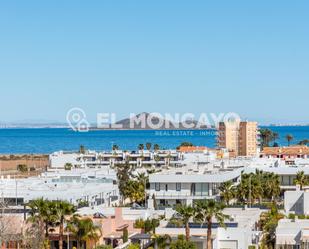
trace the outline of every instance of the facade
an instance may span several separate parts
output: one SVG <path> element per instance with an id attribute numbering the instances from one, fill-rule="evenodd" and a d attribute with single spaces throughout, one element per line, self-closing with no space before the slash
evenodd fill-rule
<path id="1" fill-rule="evenodd" d="M 234 152 L 236 156 L 257 156 L 257 122 L 252 122 L 236 120 L 235 121 L 223 122 L 219 122 L 218 141 L 218 148 L 225 148 L 232 152 Z"/>
<path id="2" fill-rule="evenodd" d="M 99 152 L 93 151 L 87 151 L 83 154 L 74 152 L 66 152 L 60 151 L 52 153 L 49 157 L 50 167 L 56 169 L 62 169 L 65 167 L 66 163 L 70 163 L 74 168 L 95 168 L 112 167 L 118 164 L 128 163 L 134 166 L 139 167 L 149 167 L 154 166 L 156 167 L 168 165 L 169 166 L 176 166 L 181 163 L 181 157 L 182 153 L 174 150 L 168 150 L 150 151 L 146 150 L 134 151 L 129 151 L 116 150 L 112 151 Z"/>
<path id="3" fill-rule="evenodd" d="M 298 189 L 295 191 L 285 191 L 284 196 L 284 205 L 285 211 L 287 214 L 292 213 L 298 215 L 309 215 L 309 192 L 307 191 L 302 191 Z"/>
<path id="4" fill-rule="evenodd" d="M 280 220 L 276 229 L 276 249 L 298 249 L 302 248 L 307 249 L 309 248 L 309 220 L 298 220 L 282 219 L 284 220 Z"/>
<path id="5" fill-rule="evenodd" d="M 20 206 L 32 200 L 40 198 L 51 200 L 65 200 L 77 206 L 82 202 L 87 203 L 91 206 L 101 205 L 110 206 L 119 202 L 119 192 L 114 173 L 109 177 L 103 173 L 101 175 L 99 171 L 88 173 L 79 170 L 69 171 L 63 170 L 59 172 L 52 172 L 44 174 L 39 177 L 33 177 L 21 179 L 14 179 L 1 177 L 0 182 L 0 194 L 2 198 L 12 206 Z"/>
<path id="6" fill-rule="evenodd" d="M 177 204 L 192 204 L 195 200 L 208 199 L 214 199 L 218 198 L 219 192 L 219 187 L 223 182 L 230 181 L 237 182 L 240 177 L 242 169 L 229 170 L 219 169 L 215 169 L 211 171 L 202 166 L 197 165 L 192 167 L 188 166 L 164 171 L 159 173 L 153 174 L 149 176 L 150 188 L 148 192 L 149 196 L 153 199 L 155 206 L 162 207 L 173 206 Z"/>
<path id="7" fill-rule="evenodd" d="M 225 222 L 226 228 L 219 227 L 215 220 L 213 221 L 212 236 L 212 243 L 214 249 L 247 249 L 251 245 L 258 244 L 260 237 L 261 233 L 258 229 L 257 225 L 262 211 L 259 209 L 249 209 L 245 210 L 240 208 L 228 208 L 224 210 L 225 214 L 230 216 L 232 220 L 226 220 Z M 191 237 L 190 240 L 195 243 L 198 249 L 203 249 L 207 247 L 207 226 L 204 224 L 197 224 L 192 221 L 189 225 L 190 225 L 190 233 Z M 161 221 L 160 226 L 156 230 L 157 235 L 163 235 L 167 234 L 171 236 L 173 240 L 177 238 L 179 234 L 185 235 L 185 228 L 176 226 L 172 224 L 167 221 Z"/>
<path id="8" fill-rule="evenodd" d="M 288 147 L 267 147 L 263 148 L 263 150 L 260 155 L 260 157 L 265 158 L 277 158 L 283 160 L 288 164 L 295 164 L 295 160 L 301 159 L 305 159 L 309 158 L 309 147 L 307 146 L 290 146 Z"/>

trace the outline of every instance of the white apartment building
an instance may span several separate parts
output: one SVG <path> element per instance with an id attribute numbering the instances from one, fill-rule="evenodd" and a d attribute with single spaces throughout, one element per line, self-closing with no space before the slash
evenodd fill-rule
<path id="1" fill-rule="evenodd" d="M 99 172 L 93 172 L 89 173 L 77 171 L 73 172 L 68 172 L 63 170 L 62 172 L 48 172 L 38 177 L 33 177 L 21 179 L 11 179 L 10 177 L 4 178 L 3 175 L 0 179 L 0 196 L 4 201 L 9 203 L 12 206 L 17 206 L 22 205 L 32 200 L 40 198 L 51 200 L 64 200 L 78 206 L 81 201 L 87 202 L 91 206 L 101 205 L 110 206 L 119 202 L 119 190 L 114 177 L 109 178 L 109 176 Z"/>
<path id="2" fill-rule="evenodd" d="M 154 204 L 158 207 L 174 206 L 176 204 L 192 204 L 194 200 L 198 200 L 218 197 L 220 184 L 227 181 L 232 181 L 236 183 L 240 177 L 242 168 L 233 170 L 215 169 L 210 170 L 208 168 L 197 166 L 192 167 L 186 166 L 163 171 L 149 176 L 150 188 L 148 192 L 149 196 L 157 203 Z"/>
<path id="3" fill-rule="evenodd" d="M 60 151 L 52 153 L 49 157 L 50 167 L 53 168 L 64 168 L 66 163 L 70 163 L 73 167 L 78 168 L 99 168 L 111 166 L 118 164 L 128 163 L 137 167 L 148 166 L 176 166 L 181 163 L 182 153 L 178 152 L 174 150 L 168 150 L 150 151 L 146 150 L 138 151 L 128 151 L 117 150 L 113 151 L 101 152 L 92 151 L 88 151 L 84 154 L 79 153 L 75 152 L 68 152 Z"/>
<path id="4" fill-rule="evenodd" d="M 258 229 L 257 225 L 262 211 L 254 208 L 250 209 L 230 208 L 224 209 L 224 213 L 230 216 L 232 220 L 228 220 L 224 223 L 226 224 L 226 228 L 222 228 L 218 226 L 216 220 L 213 221 L 212 234 L 213 248 L 216 249 L 247 249 L 251 245 L 257 245 L 259 241 L 261 233 Z M 190 240 L 194 242 L 198 249 L 203 249 L 207 247 L 207 226 L 204 224 L 197 224 L 192 221 L 190 224 L 190 232 L 191 236 Z M 155 229 L 158 235 L 162 235 L 169 234 L 173 239 L 177 239 L 179 234 L 185 235 L 185 227 L 180 228 L 166 220 L 161 222 L 159 227 Z"/>
<path id="5" fill-rule="evenodd" d="M 308 249 L 309 247 L 309 220 L 298 220 L 282 219 L 284 220 L 280 220 L 276 229 L 276 249 Z"/>

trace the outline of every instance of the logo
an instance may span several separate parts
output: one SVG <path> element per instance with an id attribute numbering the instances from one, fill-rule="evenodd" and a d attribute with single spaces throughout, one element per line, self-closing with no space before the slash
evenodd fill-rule
<path id="1" fill-rule="evenodd" d="M 70 127 L 73 131 L 80 132 L 88 132 L 89 130 L 90 125 L 86 118 L 86 114 L 83 109 L 77 107 L 73 107 L 75 108 L 72 108 L 67 112 L 66 119 Z"/>

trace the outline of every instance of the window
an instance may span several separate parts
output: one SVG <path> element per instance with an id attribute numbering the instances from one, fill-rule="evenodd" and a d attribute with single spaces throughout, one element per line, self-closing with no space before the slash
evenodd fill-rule
<path id="1" fill-rule="evenodd" d="M 168 184 L 165 184 L 165 191 L 168 191 Z"/>
<path id="2" fill-rule="evenodd" d="M 160 183 L 155 183 L 155 191 L 160 191 Z"/>
<path id="3" fill-rule="evenodd" d="M 176 191 L 181 191 L 181 183 L 176 183 Z"/>

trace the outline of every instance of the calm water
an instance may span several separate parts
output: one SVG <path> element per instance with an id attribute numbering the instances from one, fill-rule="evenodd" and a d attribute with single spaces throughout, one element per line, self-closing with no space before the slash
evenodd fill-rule
<path id="1" fill-rule="evenodd" d="M 182 141 L 187 141 L 199 146 L 205 146 L 214 147 L 216 135 L 215 131 L 155 131 L 151 130 L 143 131 L 92 131 L 84 133 L 78 133 L 68 129 L 0 129 L 0 154 L 27 153 L 50 153 L 59 150 L 77 150 L 81 144 L 88 148 L 98 150 L 110 150 L 113 144 L 117 144 L 122 149 L 135 150 L 139 144 L 149 142 L 153 144 L 159 144 L 161 148 L 170 149 L 177 147 Z M 286 145 L 285 138 L 286 134 L 293 134 L 295 142 L 305 139 L 309 139 L 309 127 L 269 127 L 280 134 L 280 138 L 278 141 L 280 145 Z"/>

